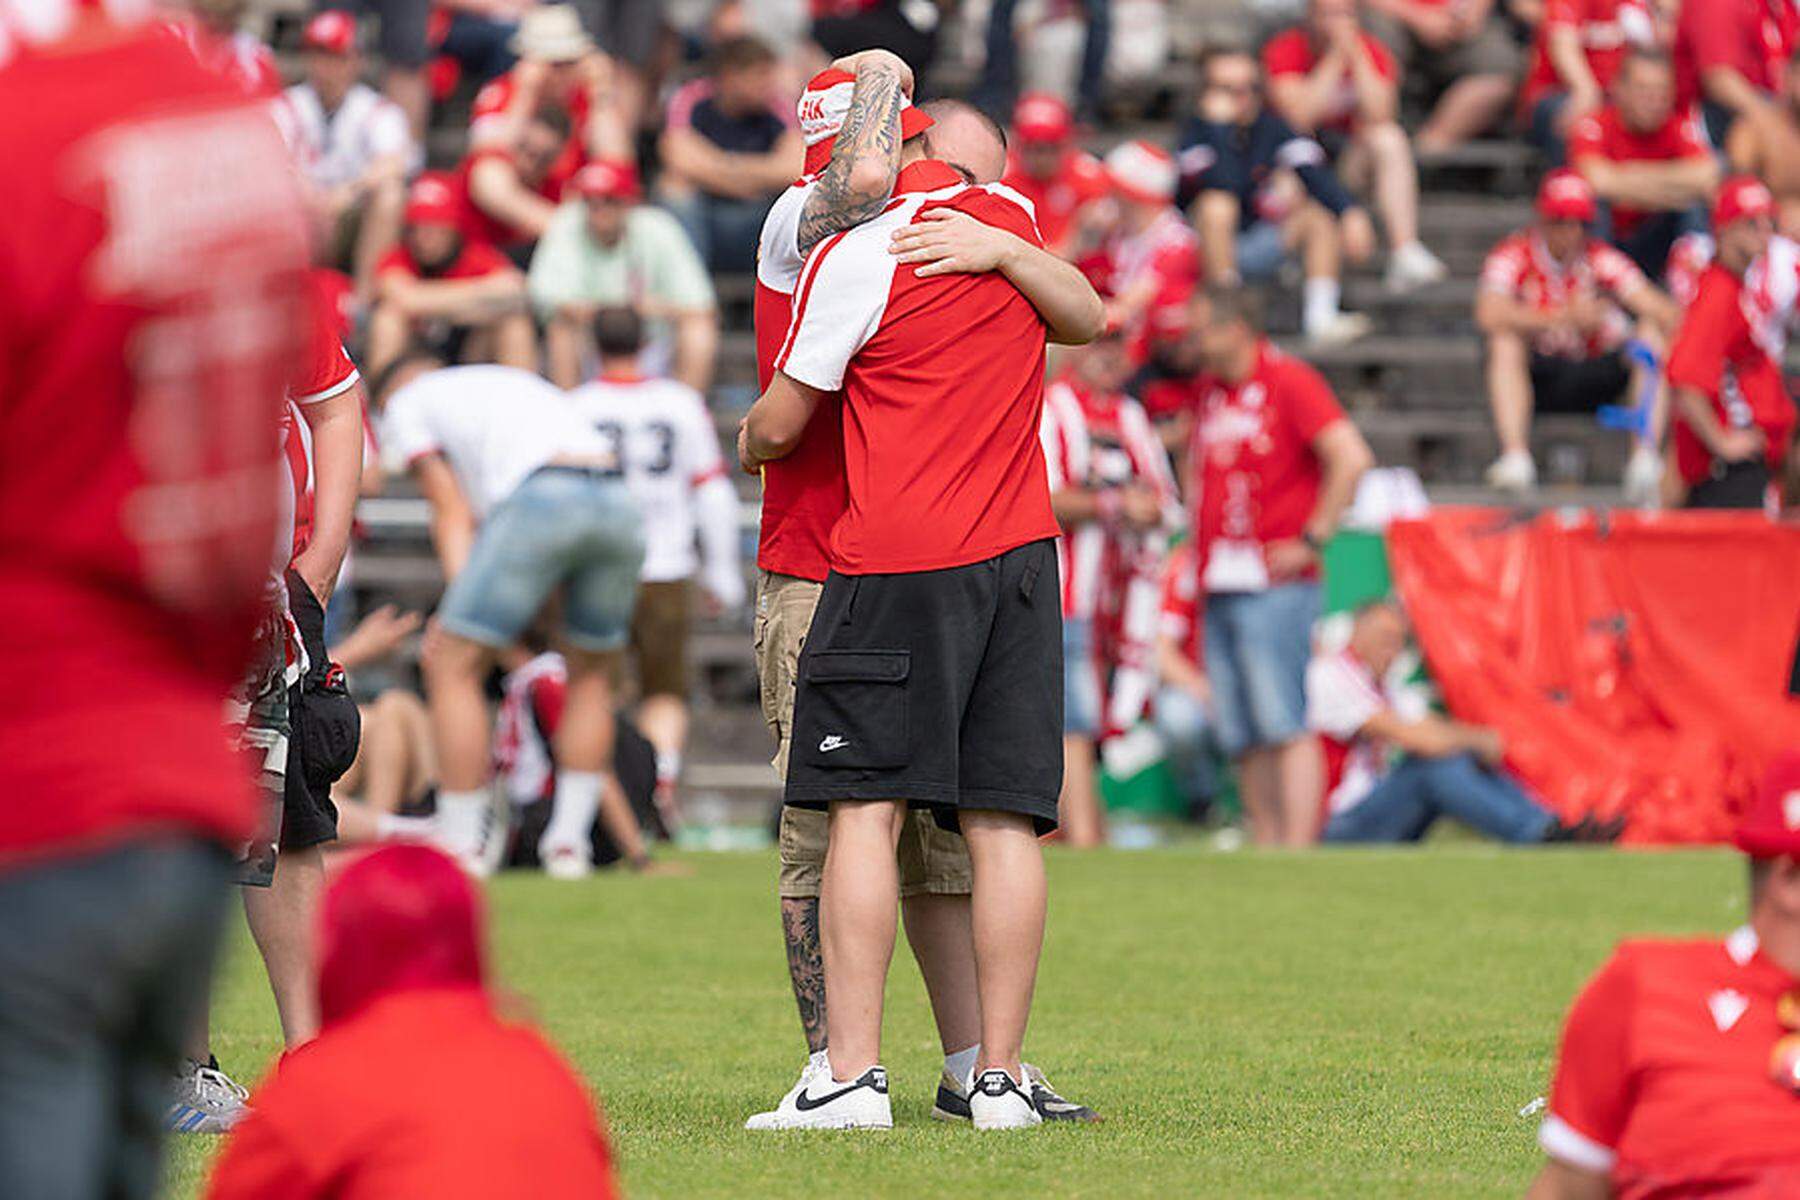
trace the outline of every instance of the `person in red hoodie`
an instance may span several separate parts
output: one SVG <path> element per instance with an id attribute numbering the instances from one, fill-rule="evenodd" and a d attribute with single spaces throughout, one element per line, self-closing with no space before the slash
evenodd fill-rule
<path id="1" fill-rule="evenodd" d="M 327 892 L 318 927 L 318 998 L 324 1027 L 317 1039 L 285 1055 L 251 1099 L 252 1112 L 233 1132 L 209 1184 L 208 1200 L 392 1200 L 401 1196 L 438 1200 L 610 1200 L 618 1194 L 605 1133 L 579 1078 L 541 1036 L 498 1015 L 488 983 L 481 906 L 473 884 L 451 858 L 425 845 L 384 846 L 348 866 Z"/>

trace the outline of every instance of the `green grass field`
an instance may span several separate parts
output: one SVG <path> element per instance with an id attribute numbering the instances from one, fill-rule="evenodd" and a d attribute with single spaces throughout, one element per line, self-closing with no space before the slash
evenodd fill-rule
<path id="1" fill-rule="evenodd" d="M 815 1189 L 894 1198 L 946 1194 L 974 1185 L 1031 1188 L 1051 1197 L 1516 1197 L 1536 1166 L 1535 1122 L 1518 1111 L 1544 1090 L 1559 1020 L 1576 986 L 1623 934 L 1728 930 L 1741 918 L 1742 871 L 1729 853 L 1512 852 L 1456 842 L 1419 851 L 1223 855 L 1196 847 L 1083 855 L 1051 850 L 1051 922 L 1028 1051 L 1065 1093 L 1103 1110 L 1105 1125 L 984 1137 L 928 1120 L 939 1060 L 919 977 L 903 949 L 891 980 L 885 1058 L 893 1081 L 896 1128 L 891 1134 L 745 1134 L 742 1117 L 776 1100 L 804 1058 L 788 989 L 772 892 L 773 855 L 691 856 L 692 877 L 639 880 L 606 875 L 580 886 L 509 876 L 492 889 L 500 970 L 604 1101 L 630 1195 L 778 1197 Z M 274 1011 L 246 936 L 234 939 L 217 1003 L 214 1047 L 228 1069 L 250 1079 L 276 1052 Z M 215 1142 L 188 1137 L 173 1148 L 171 1196 L 196 1195 Z"/>

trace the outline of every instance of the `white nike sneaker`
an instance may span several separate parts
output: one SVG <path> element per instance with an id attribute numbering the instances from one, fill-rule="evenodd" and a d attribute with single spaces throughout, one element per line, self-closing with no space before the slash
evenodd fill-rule
<path id="1" fill-rule="evenodd" d="M 476 811 L 467 813 L 451 811 L 440 805 L 431 834 L 433 844 L 457 860 L 470 875 L 483 879 L 493 876 L 504 863 L 507 854 L 511 806 L 497 790 L 490 788 L 486 794 L 487 802 Z"/>
<path id="2" fill-rule="evenodd" d="M 746 1120 L 744 1128 L 748 1130 L 773 1129 L 790 1127 L 781 1123 L 795 1111 L 794 1102 L 797 1096 L 804 1092 L 812 1078 L 823 1069 L 828 1072 L 827 1053 L 824 1049 L 810 1054 L 796 1082 L 774 1110 L 756 1113 Z"/>
<path id="3" fill-rule="evenodd" d="M 1535 488 L 1537 481 L 1537 472 L 1534 460 L 1528 451 L 1513 451 L 1505 453 L 1487 468 L 1485 475 L 1488 485 L 1496 489 L 1513 492 L 1528 492 Z"/>
<path id="4" fill-rule="evenodd" d="M 790 1093 L 776 1111 L 752 1118 L 756 1129 L 891 1129 L 893 1125 L 886 1070 L 878 1065 L 870 1068 L 851 1083 L 834 1080 L 828 1064 L 806 1078 L 803 1086 Z"/>
<path id="5" fill-rule="evenodd" d="M 976 1129 L 985 1131 L 1026 1128 L 1043 1124 L 1043 1118 L 1029 1094 L 1005 1070 L 994 1068 L 980 1073 L 968 1098 L 972 1122 Z"/>

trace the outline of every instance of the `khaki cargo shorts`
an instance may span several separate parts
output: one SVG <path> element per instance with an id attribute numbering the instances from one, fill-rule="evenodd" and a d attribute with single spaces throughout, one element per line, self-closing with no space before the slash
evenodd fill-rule
<path id="1" fill-rule="evenodd" d="M 791 733 L 799 656 L 823 585 L 806 579 L 763 571 L 759 573 L 754 633 L 762 712 L 778 748 L 772 766 L 785 779 Z M 927 810 L 911 811 L 900 838 L 897 856 L 902 897 L 924 894 L 965 895 L 971 892 L 972 874 L 966 843 L 960 835 L 940 828 Z M 786 900 L 818 897 L 827 843 L 828 813 L 784 806 L 781 813 L 779 895 Z"/>

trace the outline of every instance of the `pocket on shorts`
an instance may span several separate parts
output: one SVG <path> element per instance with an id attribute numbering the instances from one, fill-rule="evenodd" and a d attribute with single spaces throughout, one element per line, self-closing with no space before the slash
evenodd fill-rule
<path id="1" fill-rule="evenodd" d="M 908 762 L 908 680 L 910 673 L 910 651 L 900 650 L 823 650 L 801 657 L 802 680 L 806 695 L 804 711 L 796 714 L 795 745 L 810 764 L 825 768 L 858 769 L 892 769 Z"/>

